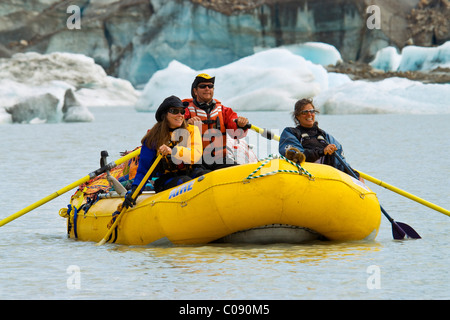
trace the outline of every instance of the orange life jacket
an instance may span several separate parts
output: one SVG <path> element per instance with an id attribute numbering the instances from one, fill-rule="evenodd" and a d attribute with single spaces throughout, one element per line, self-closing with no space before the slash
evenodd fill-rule
<path id="1" fill-rule="evenodd" d="M 210 155 L 216 159 L 225 157 L 226 153 L 226 148 L 227 136 L 225 124 L 222 111 L 223 110 L 223 106 L 220 101 L 213 99 L 215 103 L 209 113 L 195 105 L 192 98 L 188 99 L 184 99 L 183 102 L 189 102 L 187 108 L 189 111 L 191 117 L 195 116 L 199 117 L 202 121 L 201 129 L 203 146 L 204 152 L 203 150 L 204 157 Z"/>

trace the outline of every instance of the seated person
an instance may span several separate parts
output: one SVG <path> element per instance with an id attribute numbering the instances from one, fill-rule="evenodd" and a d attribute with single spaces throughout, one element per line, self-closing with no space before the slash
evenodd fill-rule
<path id="1" fill-rule="evenodd" d="M 202 164 L 208 169 L 215 170 L 237 164 L 226 156 L 226 140 L 227 131 L 232 138 L 241 139 L 246 135 L 247 129 L 243 129 L 248 123 L 248 119 L 244 117 L 239 117 L 231 108 L 223 106 L 219 100 L 213 99 L 215 78 L 205 74 L 198 74 L 191 85 L 191 92 L 192 98 L 184 99 L 183 102 L 187 105 L 185 117 L 187 120 L 188 124 L 199 125 L 203 139 L 203 159 Z"/>
<path id="2" fill-rule="evenodd" d="M 192 125 L 188 125 L 184 118 L 185 108 L 179 98 L 174 96 L 170 96 L 164 100 L 157 110 L 155 116 L 157 122 L 147 133 L 141 140 L 142 145 L 138 167 L 131 190 L 127 194 L 124 204 L 130 206 L 135 202 L 130 198 L 152 165 L 156 158 L 159 152 L 163 157 L 151 175 L 151 177 L 158 177 L 154 183 L 155 192 L 159 192 L 176 186 L 209 172 L 200 165 L 195 163 L 200 162 L 202 155 L 202 141 L 199 129 Z"/>
<path id="3" fill-rule="evenodd" d="M 288 127 L 284 129 L 280 137 L 279 151 L 281 155 L 285 156 L 289 159 L 299 163 L 303 161 L 320 163 L 330 165 L 353 176 L 350 172 L 347 172 L 343 165 L 338 161 L 334 155 L 336 152 L 344 162 L 343 149 L 341 145 L 334 137 L 318 127 L 318 123 L 315 119 L 315 114 L 319 112 L 315 108 L 311 99 L 302 99 L 297 101 L 294 108 L 293 117 L 296 127 Z M 352 169 L 355 174 L 362 180 L 358 172 Z"/>

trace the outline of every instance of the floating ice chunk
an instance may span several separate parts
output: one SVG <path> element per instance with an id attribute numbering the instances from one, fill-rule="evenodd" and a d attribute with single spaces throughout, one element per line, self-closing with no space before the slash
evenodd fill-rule
<path id="1" fill-rule="evenodd" d="M 93 122 L 94 118 L 93 114 L 88 110 L 86 106 L 81 105 L 74 95 L 73 91 L 70 89 L 65 92 L 64 98 L 64 104 L 62 108 L 63 116 L 63 122 Z"/>
<path id="2" fill-rule="evenodd" d="M 328 87 L 328 78 L 326 70 L 321 66 L 313 63 L 285 49 L 271 49 L 254 54 L 219 68 L 196 71 L 176 61 L 171 62 L 168 67 L 155 73 L 146 85 L 136 107 L 137 111 L 155 111 L 165 97 L 174 94 L 182 99 L 191 97 L 191 85 L 196 75 L 200 73 L 206 73 L 216 77 L 214 97 L 219 100 L 225 105 L 236 110 L 291 110 L 296 100 L 306 97 L 313 97 Z"/>
<path id="3" fill-rule="evenodd" d="M 33 52 L 14 54 L 11 59 L 0 59 L 0 111 L 0 122 L 15 121 L 21 117 L 21 121 L 30 122 L 30 118 L 24 114 L 15 113 L 14 119 L 6 117 L 4 108 L 13 106 L 27 99 L 49 94 L 59 100 L 53 117 L 49 116 L 47 107 L 40 113 L 39 120 L 43 116 L 46 121 L 62 121 L 62 108 L 65 94 L 68 89 L 72 90 L 79 103 L 78 110 L 70 110 L 71 116 L 67 113 L 65 119 L 69 121 L 92 121 L 93 117 L 86 108 L 93 106 L 134 106 L 140 94 L 128 81 L 108 76 L 101 66 L 97 65 L 92 58 L 78 54 L 56 52 L 49 54 L 41 54 Z M 28 111 L 38 112 L 35 108 L 33 109 L 29 106 Z"/>
<path id="4" fill-rule="evenodd" d="M 427 84 L 402 78 L 387 78 L 383 81 L 371 82 L 362 80 L 354 81 L 335 87 L 323 92 L 315 98 L 316 105 L 323 113 L 332 114 L 363 114 L 386 113 L 409 114 L 446 114 L 450 113 L 450 84 Z"/>
<path id="5" fill-rule="evenodd" d="M 430 48 L 426 47 L 410 46 L 405 47 L 402 51 L 402 58 L 398 70 L 401 71 L 419 71 L 430 70 L 434 69 L 438 67 L 446 68 L 450 68 L 450 41 L 448 41 L 442 45 L 438 47 Z"/>
<path id="6" fill-rule="evenodd" d="M 333 46 L 329 44 L 318 42 L 305 42 L 307 43 L 288 45 L 280 47 L 285 48 L 295 54 L 301 56 L 307 60 L 320 65 L 325 66 L 330 65 L 334 65 L 342 61 L 341 53 Z"/>
<path id="7" fill-rule="evenodd" d="M 5 109 L 11 116 L 12 122 L 17 123 L 35 123 L 54 122 L 58 122 L 57 113 L 57 108 L 60 100 L 51 94 L 47 93 L 39 96 L 29 98 L 22 101 L 12 106 Z"/>
<path id="8" fill-rule="evenodd" d="M 374 60 L 370 64 L 373 68 L 385 71 L 397 71 L 400 64 L 402 58 L 401 54 L 398 53 L 396 48 L 392 47 L 387 47 L 382 49 L 377 52 Z"/>
<path id="9" fill-rule="evenodd" d="M 423 71 L 432 70 L 439 67 L 444 68 L 450 68 L 450 41 L 449 41 L 438 47 L 428 47 L 408 46 L 404 48 L 400 55 L 394 47 L 387 47 L 378 51 L 374 60 L 369 64 L 374 68 L 386 71 Z"/>

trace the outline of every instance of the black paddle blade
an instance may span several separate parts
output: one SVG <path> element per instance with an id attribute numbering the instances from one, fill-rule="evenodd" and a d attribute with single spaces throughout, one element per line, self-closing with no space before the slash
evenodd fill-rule
<path id="1" fill-rule="evenodd" d="M 393 238 L 396 240 L 404 240 L 406 235 L 406 239 L 421 239 L 421 237 L 413 228 L 406 224 L 405 223 L 392 221 L 392 230 Z"/>
<path id="2" fill-rule="evenodd" d="M 407 224 L 401 222 L 397 222 L 397 223 L 406 233 L 407 238 L 416 239 L 421 239 L 421 237 L 412 227 Z"/>
<path id="3" fill-rule="evenodd" d="M 391 221 L 392 229 L 392 234 L 394 239 L 397 240 L 401 240 L 405 238 L 406 233 L 395 221 Z"/>

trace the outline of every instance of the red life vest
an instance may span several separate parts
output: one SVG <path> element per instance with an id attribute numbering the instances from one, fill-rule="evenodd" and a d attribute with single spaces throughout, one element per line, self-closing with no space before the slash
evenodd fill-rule
<path id="1" fill-rule="evenodd" d="M 209 113 L 195 105 L 192 98 L 182 100 L 189 103 L 187 107 L 191 117 L 198 116 L 202 121 L 201 129 L 203 146 L 204 151 L 203 152 L 204 157 L 211 156 L 218 160 L 220 158 L 224 158 L 226 154 L 226 148 L 227 136 L 223 113 L 223 106 L 220 101 L 213 99 L 215 103 Z"/>

